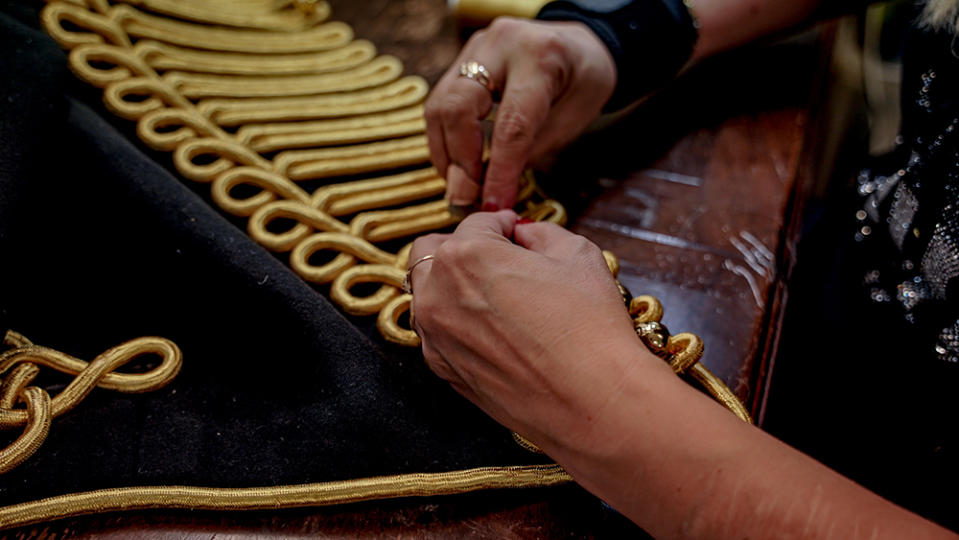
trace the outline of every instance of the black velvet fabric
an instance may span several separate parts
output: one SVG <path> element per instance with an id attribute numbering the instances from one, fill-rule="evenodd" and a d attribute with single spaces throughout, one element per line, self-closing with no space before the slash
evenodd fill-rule
<path id="1" fill-rule="evenodd" d="M 397 473 L 456 470 L 475 466 L 524 464 L 544 461 L 514 444 L 509 434 L 426 370 L 417 351 L 387 345 L 374 331 L 372 318 L 347 320 L 321 293 L 304 282 L 207 203 L 206 186 L 189 186 L 169 171 L 169 155 L 149 153 L 130 135 L 133 126 L 102 111 L 98 91 L 77 82 L 67 69 L 65 55 L 36 25 L 40 2 L 0 3 L 0 209 L 0 322 L 35 341 L 87 360 L 119 342 L 144 335 L 159 335 L 177 342 L 184 354 L 183 370 L 169 386 L 151 393 L 132 395 L 97 389 L 74 410 L 54 420 L 49 437 L 33 458 L 0 477 L 0 505 L 77 491 L 120 486 L 177 484 L 234 487 L 293 484 Z M 69 378 L 45 375 L 40 381 L 55 393 Z M 0 444 L 6 445 L 17 433 L 5 432 Z"/>

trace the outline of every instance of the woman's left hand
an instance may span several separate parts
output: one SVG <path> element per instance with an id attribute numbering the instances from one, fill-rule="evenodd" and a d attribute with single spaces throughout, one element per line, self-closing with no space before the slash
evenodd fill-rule
<path id="1" fill-rule="evenodd" d="M 661 368 L 666 365 L 651 356 L 637 339 L 614 280 L 597 245 L 550 223 L 517 223 L 516 213 L 505 211 L 473 214 L 461 223 L 452 235 L 429 235 L 414 242 L 410 262 L 431 254 L 436 258 L 419 263 L 412 271 L 414 327 L 422 339 L 424 358 L 433 372 L 450 382 L 454 388 L 501 423 L 545 448 L 596 443 L 595 429 L 605 407 L 614 406 L 616 393 L 625 371 L 637 366 L 637 357 L 646 356 Z"/>

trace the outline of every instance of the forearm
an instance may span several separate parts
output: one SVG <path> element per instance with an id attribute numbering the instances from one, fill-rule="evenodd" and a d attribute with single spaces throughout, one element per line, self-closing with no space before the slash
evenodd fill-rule
<path id="1" fill-rule="evenodd" d="M 657 359 L 644 354 L 628 372 L 617 374 L 616 397 L 606 406 L 600 422 L 592 430 L 592 441 L 548 448 L 548 453 L 565 467 L 576 480 L 659 538 L 897 538 L 952 537 L 949 533 L 879 497 L 739 419 L 678 379 Z"/>
<path id="2" fill-rule="evenodd" d="M 824 0 L 797 0 L 784 2 L 780 0 L 688 0 L 687 4 L 698 21 L 699 27 L 699 36 L 694 49 L 692 60 L 697 61 L 722 51 L 742 45 L 758 38 L 788 30 L 810 20 Z"/>

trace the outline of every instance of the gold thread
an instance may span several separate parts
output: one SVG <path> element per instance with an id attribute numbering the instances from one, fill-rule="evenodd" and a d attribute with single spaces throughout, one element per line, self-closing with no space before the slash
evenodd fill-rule
<path id="1" fill-rule="evenodd" d="M 413 330 L 400 327 L 398 321 L 403 314 L 409 312 L 411 306 L 412 294 L 401 294 L 388 302 L 380 311 L 378 317 L 377 324 L 386 339 L 394 343 L 409 347 L 417 347 L 422 343 L 419 337 Z"/>
<path id="2" fill-rule="evenodd" d="M 425 120 L 422 106 L 417 105 L 388 112 L 336 119 L 307 122 L 294 122 L 244 125 L 237 132 L 237 140 L 260 152 L 309 147 L 317 147 L 350 144 L 395 138 L 421 133 L 425 131 Z"/>
<path id="3" fill-rule="evenodd" d="M 106 14 L 107 18 L 120 26 L 128 35 L 186 47 L 219 51 L 266 54 L 275 53 L 284 54 L 330 50 L 344 46 L 352 40 L 353 34 L 350 26 L 339 22 L 328 22 L 299 32 L 279 32 L 225 28 L 213 28 L 204 25 L 182 22 L 146 14 L 128 5 L 116 5 Z"/>
<path id="4" fill-rule="evenodd" d="M 352 315 L 369 315 L 377 313 L 385 307 L 387 303 L 399 294 L 405 275 L 405 271 L 390 264 L 366 264 L 352 267 L 339 274 L 333 282 L 330 291 L 330 297 L 343 307 L 346 312 Z M 371 295 L 366 297 L 359 297 L 352 294 L 351 287 L 361 283 L 380 283 L 385 284 Z"/>
<path id="5" fill-rule="evenodd" d="M 571 482 L 571 477 L 559 465 L 541 465 L 489 467 L 435 473 L 415 473 L 289 486 L 246 488 L 221 488 L 178 486 L 160 486 L 117 488 L 63 495 L 0 508 L 0 528 L 11 528 L 57 519 L 94 513 L 169 508 L 200 510 L 252 510 L 334 505 L 389 498 L 435 496 L 470 492 L 478 490 L 551 486 Z"/>
<path id="6" fill-rule="evenodd" d="M 289 251 L 311 234 L 315 228 L 323 231 L 349 233 L 349 227 L 322 210 L 297 201 L 283 200 L 263 205 L 252 214 L 248 223 L 248 234 L 260 244 L 273 251 L 282 252 Z M 281 218 L 291 219 L 296 222 L 292 228 L 282 233 L 276 233 L 268 230 L 269 223 Z"/>
<path id="7" fill-rule="evenodd" d="M 240 75 L 200 74 L 175 71 L 168 72 L 162 76 L 163 80 L 178 90 L 180 94 L 190 99 L 211 98 L 221 97 L 228 98 L 242 97 L 247 98 L 277 97 L 345 92 L 373 88 L 396 80 L 402 73 L 403 67 L 399 60 L 391 56 L 381 56 L 373 60 L 342 72 L 298 75 L 259 76 L 253 77 Z"/>
<path id="8" fill-rule="evenodd" d="M 36 387 L 30 387 L 23 390 L 20 395 L 28 408 L 24 411 L 28 418 L 24 431 L 16 440 L 5 448 L 0 449 L 0 474 L 6 473 L 22 463 L 36 452 L 45 440 L 50 428 L 52 416 L 50 396 L 43 389 Z"/>
<path id="9" fill-rule="evenodd" d="M 377 56 L 372 43 L 352 40 L 352 29 L 339 22 L 314 23 L 326 18 L 327 5 L 309 0 L 238 0 L 234 3 L 218 0 L 188 5 L 170 0 L 128 0 L 112 4 L 105 0 L 81 2 L 50 1 L 41 16 L 45 27 L 70 53 L 70 66 L 81 80 L 102 88 L 105 107 L 118 116 L 137 121 L 137 135 L 152 148 L 173 153 L 173 163 L 180 175 L 197 182 L 210 183 L 212 201 L 225 213 L 248 219 L 249 236 L 274 251 L 290 251 L 291 268 L 310 282 L 330 282 L 362 261 L 392 266 L 398 258 L 372 245 L 447 227 L 459 222 L 439 199 L 447 184 L 431 169 L 424 168 L 379 178 L 361 178 L 308 192 L 296 182 L 360 175 L 424 165 L 429 159 L 422 105 L 429 87 L 421 77 L 402 77 L 402 63 L 390 56 Z M 531 200 L 541 196 L 528 173 L 523 177 L 518 200 L 526 203 L 525 217 L 565 223 L 565 210 L 555 202 Z M 334 286 L 330 297 L 348 311 L 371 313 L 371 306 L 384 307 L 398 292 L 386 284 L 370 298 L 358 299 L 345 287 Z M 398 307 L 377 322 L 388 340 L 414 342 L 405 329 L 396 329 Z M 367 263 L 347 274 L 354 283 L 382 279 Z M 330 262 L 315 267 L 307 260 L 321 248 L 337 252 Z M 294 219 L 293 227 L 280 233 L 267 228 L 280 218 Z M 347 227 L 335 217 L 354 216 Z M 156 16 L 155 12 L 175 16 L 178 20 Z M 212 28 L 187 20 L 218 24 Z"/>
<path id="10" fill-rule="evenodd" d="M 148 392 L 164 386 L 176 376 L 182 363 L 182 355 L 175 344 L 162 338 L 146 337 L 129 341 L 107 350 L 88 363 L 55 350 L 34 345 L 27 338 L 11 330 L 5 335 L 4 343 L 13 348 L 0 354 L 0 375 L 9 372 L 0 382 L 0 430 L 24 426 L 22 434 L 6 447 L 0 450 L 0 474 L 7 472 L 21 464 L 39 449 L 49 432 L 52 419 L 74 408 L 97 386 L 122 392 L 133 393 Z M 76 377 L 53 399 L 45 390 L 36 386 L 27 386 L 39 373 L 39 366 L 46 366 Z M 154 354 L 161 357 L 160 364 L 148 372 L 133 374 L 114 373 L 115 369 L 144 354 Z M 26 404 L 24 409 L 13 408 L 18 401 Z"/>
<path id="11" fill-rule="evenodd" d="M 376 54 L 375 46 L 367 40 L 357 40 L 338 48 L 319 52 L 284 54 L 261 54 L 261 55 L 204 51 L 183 48 L 150 40 L 141 40 L 134 45 L 133 52 L 155 70 L 160 71 L 176 70 L 190 72 L 223 74 L 230 75 L 287 75 L 337 72 L 356 67 L 372 60 Z"/>
<path id="12" fill-rule="evenodd" d="M 346 117 L 392 110 L 421 103 L 425 98 L 429 89 L 427 83 L 420 77 L 408 76 L 378 88 L 342 94 L 268 98 L 216 99 L 200 100 L 196 106 L 198 111 L 220 125 L 229 127 L 252 123 L 282 122 Z"/>
<path id="13" fill-rule="evenodd" d="M 174 0 L 118 0 L 127 4 L 134 5 L 153 12 L 172 16 L 197 22 L 246 28 L 291 32 L 305 29 L 326 19 L 331 11 L 327 2 L 314 2 L 310 11 L 295 10 L 285 10 L 277 11 L 275 7 L 262 3 L 258 5 L 261 9 L 254 9 L 258 4 L 234 2 L 186 2 Z M 262 9 L 270 6 L 275 9 Z"/>
<path id="14" fill-rule="evenodd" d="M 376 171 L 386 168 L 396 168 L 429 162 L 429 151 L 425 135 L 417 135 L 398 139 L 333 148 L 328 148 L 313 150 L 292 150 L 279 153 L 273 161 L 275 170 L 280 174 L 284 174 L 297 181 L 323 178 Z"/>
<path id="15" fill-rule="evenodd" d="M 138 393 L 152 391 L 165 385 L 176 376 L 182 363 L 182 354 L 174 343 L 159 337 L 142 337 L 121 344 L 104 351 L 89 363 L 52 349 L 35 345 L 13 349 L 0 354 L 0 374 L 20 364 L 29 363 L 52 368 L 76 377 L 51 402 L 51 414 L 56 417 L 73 408 L 96 386 L 126 393 Z M 132 374 L 113 372 L 118 368 L 135 358 L 147 354 L 155 354 L 161 357 L 161 364 L 147 372 Z M 27 411 L 11 409 L 0 409 L 0 429 L 24 425 L 28 419 Z"/>

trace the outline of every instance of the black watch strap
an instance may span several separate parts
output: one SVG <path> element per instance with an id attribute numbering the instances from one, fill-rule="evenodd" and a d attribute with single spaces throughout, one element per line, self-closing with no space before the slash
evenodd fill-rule
<path id="1" fill-rule="evenodd" d="M 682 0 L 587 0 L 573 1 L 561 0 L 547 3 L 537 15 L 537 20 L 578 21 L 587 25 L 605 44 L 614 59 L 617 71 L 617 87 L 605 107 L 605 111 L 615 110 L 629 104 L 672 79 L 689 59 L 698 36 L 696 21 Z"/>

